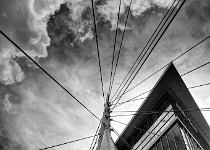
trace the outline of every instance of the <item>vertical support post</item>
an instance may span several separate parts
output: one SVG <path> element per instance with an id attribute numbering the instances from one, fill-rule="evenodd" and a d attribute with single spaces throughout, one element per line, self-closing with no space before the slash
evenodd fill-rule
<path id="1" fill-rule="evenodd" d="M 98 142 L 97 150 L 100 150 L 103 137 L 105 129 L 107 129 L 111 135 L 110 120 L 110 105 L 109 98 L 109 94 L 107 94 L 106 102 L 105 102 L 104 106 L 104 110 L 102 120 L 101 127 L 99 131 L 100 136 Z"/>

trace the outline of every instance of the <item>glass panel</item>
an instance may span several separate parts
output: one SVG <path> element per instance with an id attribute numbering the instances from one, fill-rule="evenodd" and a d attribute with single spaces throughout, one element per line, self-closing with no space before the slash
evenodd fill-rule
<path id="1" fill-rule="evenodd" d="M 184 144 L 178 143 L 176 142 L 178 150 L 182 150 L 186 149 L 186 145 Z"/>
<path id="2" fill-rule="evenodd" d="M 174 137 L 178 150 L 184 150 L 186 147 L 184 140 L 181 134 L 181 133 L 178 135 L 174 135 Z M 177 131 L 179 130 L 174 130 Z"/>
<path id="3" fill-rule="evenodd" d="M 177 127 L 173 129 L 173 133 L 175 137 L 176 136 L 180 134 L 181 134 L 181 132 L 178 126 Z"/>
<path id="4" fill-rule="evenodd" d="M 194 145 L 193 141 L 192 140 L 185 130 L 184 131 L 185 135 L 190 147 L 191 147 L 192 150 L 197 150 L 195 146 Z"/>
<path id="5" fill-rule="evenodd" d="M 156 150 L 155 144 L 154 146 L 153 146 L 148 150 Z"/>
<path id="6" fill-rule="evenodd" d="M 167 134 L 167 137 L 169 141 L 173 140 L 173 136 L 172 131 L 171 129 Z"/>
<path id="7" fill-rule="evenodd" d="M 191 146 L 193 150 L 202 150 L 202 149 L 197 143 L 191 136 L 188 132 L 187 134 L 187 131 L 185 131 L 185 135 L 186 135 L 190 145 Z"/>
<path id="8" fill-rule="evenodd" d="M 162 125 L 164 126 L 162 126 L 159 124 L 158 126 L 160 130 L 158 132 L 158 128 L 156 127 L 157 132 L 152 131 L 153 133 L 157 133 L 157 135 L 150 134 L 149 137 L 151 138 L 152 136 L 152 139 L 147 139 L 148 143 L 146 146 L 145 146 L 140 149 L 138 147 L 138 150 L 148 150 L 148 146 L 152 144 L 149 144 L 154 142 L 154 140 L 157 140 L 157 142 L 153 144 L 153 145 L 149 150 L 203 150 L 193 137 L 189 134 L 187 130 L 183 129 L 185 128 L 178 125 L 180 124 L 177 123 L 169 130 L 160 137 L 159 135 L 161 135 L 161 130 L 162 132 L 164 128 L 165 130 L 166 125 L 168 125 L 168 120 L 167 122 Z M 145 144 L 144 141 L 143 143 Z M 190 144 L 190 148 L 189 146 Z"/>
<path id="9" fill-rule="evenodd" d="M 172 131 L 173 130 L 178 127 L 178 123 L 177 123 L 172 127 Z"/>
<path id="10" fill-rule="evenodd" d="M 157 140 L 165 129 L 170 123 L 171 118 L 169 117 L 174 116 L 175 116 L 173 112 L 163 112 L 155 122 L 154 121 L 153 119 L 155 118 L 155 116 L 153 116 L 154 118 L 152 118 L 149 120 L 146 121 L 150 121 L 150 123 L 148 124 L 144 126 L 145 128 L 147 131 L 146 134 L 145 132 L 139 140 L 137 136 L 135 144 L 136 143 L 134 147 L 139 147 L 137 146 L 141 145 L 143 149 L 148 149 L 148 146 L 152 144 L 149 144 L 155 141 L 153 140 Z M 168 146 L 167 145 L 167 141 L 165 139 L 164 142 L 164 147 Z M 171 110 L 172 108 L 171 104 L 166 110 Z M 152 119 L 153 124 L 151 125 L 151 121 Z M 148 125 L 151 126 L 148 129 L 148 127 Z M 158 135 L 154 135 L 154 133 L 156 134 Z"/>
<path id="11" fill-rule="evenodd" d="M 174 141 L 170 141 L 169 145 L 171 150 L 176 150 L 175 142 Z"/>
<path id="12" fill-rule="evenodd" d="M 162 150 L 161 141 L 158 141 L 157 144 L 157 150 Z"/>
<path id="13" fill-rule="evenodd" d="M 168 144 L 167 143 L 167 137 L 165 135 L 162 139 L 162 144 L 164 149 Z"/>
<path id="14" fill-rule="evenodd" d="M 180 143 L 184 143 L 184 140 L 181 134 L 180 134 L 176 136 L 174 136 L 175 141 Z"/>
<path id="15" fill-rule="evenodd" d="M 168 146 L 163 149 L 165 150 L 170 150 L 169 146 Z"/>

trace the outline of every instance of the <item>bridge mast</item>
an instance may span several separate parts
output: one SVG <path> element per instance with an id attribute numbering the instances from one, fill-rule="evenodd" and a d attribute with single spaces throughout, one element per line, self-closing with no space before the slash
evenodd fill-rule
<path id="1" fill-rule="evenodd" d="M 117 149 L 111 136 L 111 132 L 110 117 L 110 111 L 111 113 L 110 106 L 109 95 L 107 95 L 107 97 L 106 101 L 104 105 L 104 110 L 102 120 L 101 127 L 99 131 L 100 136 L 98 142 L 97 150 L 117 150 Z"/>

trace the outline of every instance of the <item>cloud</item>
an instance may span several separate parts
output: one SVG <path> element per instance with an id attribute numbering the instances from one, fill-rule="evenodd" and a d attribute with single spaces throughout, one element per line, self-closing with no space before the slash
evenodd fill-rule
<path id="1" fill-rule="evenodd" d="M 24 78 L 24 74 L 21 68 L 17 62 L 14 59 L 16 53 L 14 47 L 8 46 L 7 48 L 3 48 L 0 52 L 0 82 L 6 85 L 14 84 L 16 82 L 20 82 Z"/>
<path id="2" fill-rule="evenodd" d="M 145 12 L 155 6 L 157 6 L 163 8 L 168 8 L 172 5 L 173 1 L 174 0 L 154 0 L 150 1 L 146 0 L 134 0 L 132 1 L 131 10 L 131 14 L 136 18 L 143 15 Z M 120 0 L 110 1 L 110 0 L 105 2 L 107 3 L 103 5 L 100 5 L 97 7 L 100 14 L 105 20 L 110 21 L 111 27 L 112 25 L 112 30 L 116 29 L 117 23 L 117 16 L 119 9 Z M 124 15 L 127 16 L 127 9 L 130 5 L 131 0 L 122 0 L 121 3 L 120 11 L 120 15 Z M 124 25 L 125 21 L 124 20 L 119 22 L 119 29 L 124 30 Z M 132 29 L 132 25 L 131 27 L 128 27 L 128 29 Z"/>
<path id="3" fill-rule="evenodd" d="M 39 63 L 86 106 L 98 116 L 101 117 L 103 108 L 103 100 L 101 92 L 101 87 L 95 38 L 93 35 L 93 26 L 90 1 L 74 1 L 59 6 L 66 1 L 36 1 L 34 0 L 25 2 L 21 13 L 15 9 L 13 13 L 19 15 L 20 20 L 26 24 L 18 24 L 18 21 L 13 18 L 7 21 L 8 27 L 2 23 L 0 24 L 29 54 L 35 58 L 41 58 Z M 33 150 L 73 140 L 94 134 L 98 121 L 42 72 L 38 69 L 33 67 L 29 68 L 24 66 L 22 61 L 23 55 L 7 43 L 3 42 L 4 44 L 0 50 L 0 75 L 2 83 L 8 85 L 6 91 L 1 93 L 4 104 L 1 102 L 0 119 L 2 121 L 0 124 L 0 149 L 7 150 L 13 149 L 28 150 Z M 202 10 L 206 10 L 207 6 L 197 9 L 196 5 L 190 6 L 194 2 L 189 2 L 176 18 L 163 38 L 149 58 L 134 82 L 135 84 L 145 78 L 198 41 L 208 34 L 208 21 L 199 21 L 205 34 L 198 33 L 194 37 L 194 28 L 200 17 L 195 14 Z M 134 1 L 131 14 L 129 17 L 129 30 L 126 31 L 116 75 L 113 89 L 115 90 L 125 76 L 163 16 L 172 1 L 160 1 L 154 0 L 149 3 L 146 1 Z M 108 2 L 97 6 L 98 13 L 97 20 L 98 34 L 103 78 L 106 92 L 108 88 L 114 40 L 114 35 L 113 28 L 116 23 L 116 15 L 118 8 L 119 1 L 106 1 Z M 208 60 L 209 56 L 205 44 L 198 48 L 196 52 L 187 55 L 177 62 L 180 71 L 185 71 L 196 64 L 198 65 L 202 63 L 199 59 Z M 137 95 L 142 91 L 152 88 L 157 77 L 148 82 L 141 87 L 124 96 L 121 102 Z M 57 148 L 62 150 L 69 149 L 84 149 L 90 146 L 91 139 L 82 143 L 78 142 L 73 144 Z M 125 18 L 127 7 L 130 1 L 123 1 L 121 17 Z M 121 108 L 131 109 L 139 106 L 142 102 L 136 102 Z M 12 106 L 17 110 L 16 114 L 9 113 L 3 109 Z M 117 52 L 122 34 L 122 33 L 119 29 L 117 43 Z M 201 76 L 192 76 L 191 83 L 196 83 Z M 12 17 L 9 13 L 2 12 L 2 18 Z M 4 93 L 10 93 L 11 96 L 5 97 Z M 195 13 L 187 13 L 191 8 Z M 15 5 L 21 2 L 13 1 Z M 123 23 L 121 23 L 119 28 L 123 28 Z M 124 129 L 119 126 L 118 131 Z M 18 30 L 21 26 L 23 30 Z M 204 19 L 208 20 L 208 16 Z M 20 81 L 23 82 L 13 84 Z M 159 7 L 152 7 L 155 5 Z"/>
<path id="4" fill-rule="evenodd" d="M 77 40 L 83 43 L 86 39 L 90 39 L 94 38 L 92 25 L 93 26 L 90 1 L 83 1 L 77 0 L 73 1 L 57 0 L 48 1 L 40 0 L 31 0 L 29 1 L 23 0 L 16 2 L 12 0 L 8 2 L 2 2 L 1 20 L 4 20 L 1 26 L 3 31 L 4 31 L 33 58 L 39 60 L 39 58 L 44 58 L 48 56 L 47 48 L 50 44 L 50 37 L 54 36 L 54 39 L 56 39 L 60 42 L 58 35 L 54 35 L 48 36 L 47 26 L 49 26 L 47 22 L 51 14 L 59 15 L 60 4 L 66 3 L 66 9 L 69 9 L 65 17 L 61 15 L 58 23 L 56 21 L 51 23 L 58 24 L 63 23 L 67 28 L 67 32 L 74 36 L 71 42 L 73 44 Z M 23 72 L 20 67 L 16 60 L 7 57 L 7 71 L 1 73 L 5 75 L 2 80 L 6 80 L 5 84 L 12 84 L 16 82 L 20 82 L 24 77 Z M 116 22 L 116 16 L 118 9 L 117 7 L 118 3 L 116 0 L 113 6 L 109 0 L 105 5 L 99 6 L 98 11 L 106 20 L 110 21 L 113 27 L 115 26 Z M 161 6 L 166 7 L 170 4 L 169 2 L 155 1 L 149 3 L 149 5 L 147 1 L 134 1 L 134 4 L 131 9 L 134 16 L 138 16 L 151 7 L 152 3 Z M 13 57 L 25 57 L 24 54 L 17 51 L 13 51 Z M 123 1 L 122 6 L 121 13 L 124 13 L 126 7 L 130 3 L 127 1 Z M 15 78 L 11 70 L 15 70 L 16 72 L 20 73 L 19 77 Z M 121 24 L 118 26 L 122 29 L 125 25 Z M 7 45 L 1 48 L 6 50 Z M 60 34 L 60 38 L 62 38 L 64 34 Z M 132 27 L 128 27 L 128 29 L 132 29 Z M 4 77 L 8 75 L 8 79 Z M 8 11 L 12 9 L 15 11 Z M 18 17 L 20 19 L 14 19 Z M 13 77 L 15 79 L 10 79 Z M 111 18 L 115 18 L 114 20 Z"/>
<path id="5" fill-rule="evenodd" d="M 10 95 L 6 94 L 3 100 L 2 101 L 4 105 L 3 111 L 4 110 L 10 113 L 16 113 L 16 111 L 12 103 L 9 101 Z"/>
<path id="6" fill-rule="evenodd" d="M 0 120 L 9 120 L 9 122 L 2 122 L 3 126 L 7 126 L 5 130 L 8 139 L 11 143 L 2 143 L 5 149 L 11 149 L 18 145 L 21 147 L 20 150 L 29 149 L 34 150 L 57 144 L 63 143 L 69 141 L 92 135 L 92 131 L 96 129 L 97 120 L 81 106 L 69 95 L 49 78 L 49 77 L 41 73 L 34 75 L 36 71 L 32 72 L 27 72 L 26 77 L 20 84 L 9 89 L 7 89 L 6 93 L 11 93 L 11 97 L 6 96 L 7 99 L 4 100 L 3 108 L 10 108 L 4 106 L 13 106 L 17 112 L 16 114 L 5 114 L 6 110 L 0 113 Z M 98 80 L 93 84 L 92 80 L 97 78 L 93 77 L 91 72 L 87 71 L 84 66 L 73 67 L 65 66 L 62 64 L 56 63 L 56 67 L 54 61 L 51 61 L 47 66 L 53 76 L 74 95 L 86 106 L 92 110 L 99 117 L 102 115 L 100 111 L 103 107 L 103 103 L 100 92 L 96 92 L 98 87 L 95 83 L 100 80 Z M 56 148 L 59 150 L 65 150 L 69 149 L 74 150 L 78 149 L 78 144 L 71 144 Z M 82 148 L 83 147 L 88 147 L 90 141 L 84 141 Z M 18 103 L 15 97 L 17 97 L 21 100 Z M 85 79 L 88 75 L 91 79 Z M 29 76 L 35 76 L 31 78 L 26 78 Z M 16 96 L 12 91 L 17 92 Z M 89 118 L 86 120 L 83 118 Z M 0 131 L 4 131 L 1 128 Z M 5 135 L 1 136 L 5 138 Z"/>
<path id="7" fill-rule="evenodd" d="M 41 57 L 45 57 L 47 56 L 47 52 L 46 47 L 49 46 L 50 42 L 50 38 L 48 37 L 47 30 L 46 31 L 47 26 L 46 22 L 49 15 L 54 13 L 57 9 L 59 9 L 61 3 L 65 3 L 64 2 L 63 0 L 58 1 L 54 0 L 52 1 L 36 0 L 32 0 L 28 2 L 28 9 L 30 14 L 28 19 L 27 21 L 29 25 L 30 30 L 36 33 L 36 37 L 30 39 L 30 44 L 40 53 L 38 53 L 34 56 Z"/>
<path id="8" fill-rule="evenodd" d="M 56 10 L 60 9 L 60 4 L 67 2 L 63 0 L 56 1 L 58 0 L 49 1 L 41 0 L 32 0 L 28 1 L 24 0 L 17 1 L 11 0 L 9 1 L 1 1 L 1 7 L 0 16 L 1 22 L 0 26 L 3 31 L 10 37 L 30 56 L 35 59 L 39 60 L 39 58 L 43 58 L 47 57 L 47 48 L 50 44 L 50 39 L 47 32 L 47 22 L 49 15 L 54 14 Z M 1 60 L 3 60 L 4 58 L 4 63 L 1 61 L 1 79 L 2 83 L 8 84 L 12 84 L 16 82 L 20 82 L 24 78 L 24 74 L 18 63 L 14 58 L 25 57 L 25 55 L 20 52 L 13 47 L 9 42 L 5 42 L 4 38 L 1 38 L 0 41 L 5 44 L 1 48 L 2 57 Z M 81 13 L 86 7 L 87 2 L 85 2 L 81 5 L 72 3 L 73 9 L 72 17 L 76 20 L 76 19 L 81 18 Z M 92 38 L 92 33 L 89 29 L 82 37 L 81 35 L 81 42 L 88 38 Z M 82 33 L 84 33 L 84 24 L 79 27 L 74 29 L 75 33 L 80 28 Z M 71 1 L 74 2 L 81 2 L 79 1 Z"/>

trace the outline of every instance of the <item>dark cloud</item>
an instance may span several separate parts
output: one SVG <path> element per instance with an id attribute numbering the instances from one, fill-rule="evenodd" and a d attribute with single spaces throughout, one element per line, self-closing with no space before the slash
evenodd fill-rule
<path id="1" fill-rule="evenodd" d="M 98 70 L 98 62 L 95 37 L 86 40 L 82 43 L 78 38 L 78 33 L 75 34 L 74 30 L 75 28 L 79 29 L 79 24 L 75 23 L 72 19 L 71 15 L 73 12 L 66 3 L 61 5 L 60 9 L 50 16 L 48 23 L 48 34 L 51 40 L 50 46 L 48 48 L 48 58 L 43 60 L 43 62 L 49 62 L 54 59 L 59 62 L 65 65 L 67 64 L 74 67 L 78 67 L 79 65 L 83 65 L 80 72 L 84 71 L 84 67 L 86 70 L 94 66 L 95 70 Z M 152 34 L 158 24 L 163 16 L 167 9 L 161 8 L 155 5 L 150 8 L 137 17 L 130 13 L 127 27 L 131 28 L 126 31 L 120 55 L 120 58 L 118 68 L 118 74 L 121 75 L 126 73 L 132 65 L 137 57 L 139 55 L 147 41 Z M 115 31 L 112 30 L 112 26 L 110 21 L 105 18 L 101 13 L 97 12 L 97 30 L 102 66 L 102 71 L 104 82 L 108 83 L 109 80 L 114 42 Z M 81 16 L 81 21 L 89 20 L 92 23 L 88 24 L 85 24 L 85 32 L 81 34 L 81 36 L 86 33 L 87 29 L 91 29 L 92 32 L 94 32 L 93 20 L 92 15 L 92 11 L 89 6 L 85 8 Z M 116 55 L 119 50 L 121 40 L 123 33 L 123 29 L 118 29 L 118 35 L 116 47 Z M 120 16 L 120 24 L 124 25 L 128 10 L 128 7 L 126 7 L 124 12 Z M 95 76 L 99 75 L 97 71 L 97 74 L 92 76 L 88 79 L 90 83 L 95 80 Z M 106 2 L 97 4 L 98 6 L 107 4 Z M 100 86 L 99 82 L 96 87 L 96 90 Z M 69 24 L 74 24 L 75 26 L 70 26 L 69 28 Z M 105 85 L 105 89 L 109 89 L 106 87 L 109 84 Z M 85 78 L 84 76 L 80 76 L 81 78 Z"/>
<path id="2" fill-rule="evenodd" d="M 209 2 L 205 0 L 194 0 L 187 6 L 185 10 L 187 18 L 190 23 L 189 25 L 192 29 L 192 33 L 191 33 L 193 38 L 198 39 L 206 35 L 210 32 L 209 29 L 207 33 L 206 29 L 208 25 L 209 27 L 210 23 L 210 2 Z"/>
<path id="3" fill-rule="evenodd" d="M 81 17 L 81 21 L 75 22 L 72 19 L 70 15 L 72 11 L 71 10 L 67 5 L 68 4 L 62 4 L 59 10 L 55 12 L 55 14 L 51 16 L 50 17 L 48 24 L 47 31 L 48 29 L 48 34 L 51 40 L 50 46 L 48 48 L 49 55 L 48 58 L 56 57 L 60 60 L 68 60 L 73 63 L 74 59 L 83 57 L 84 61 L 91 57 L 91 49 L 92 49 L 89 43 L 87 44 L 86 45 L 86 41 L 82 43 L 78 38 L 79 38 L 85 35 L 89 30 L 91 28 L 89 23 L 91 12 L 89 7 L 84 10 Z M 80 28 L 80 22 L 85 22 L 86 20 L 87 24 L 84 24 L 84 34 L 83 32 L 81 33 L 79 32 Z M 79 30 L 77 31 L 75 33 L 75 30 Z"/>

